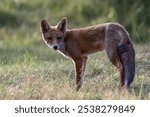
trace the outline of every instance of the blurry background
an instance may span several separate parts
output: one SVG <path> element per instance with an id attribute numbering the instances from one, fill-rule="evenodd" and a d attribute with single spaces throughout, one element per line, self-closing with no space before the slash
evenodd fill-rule
<path id="1" fill-rule="evenodd" d="M 0 21 L 1 35 L 3 35 L 3 32 L 10 33 L 7 31 L 15 31 L 14 33 L 19 30 L 20 34 L 23 31 L 25 36 L 31 33 L 38 33 L 39 25 L 41 18 L 45 18 L 53 25 L 57 23 L 62 17 L 66 16 L 68 19 L 68 28 L 86 26 L 101 23 L 107 22 L 111 22 L 113 21 L 118 22 L 125 26 L 129 32 L 132 36 L 132 39 L 136 42 L 145 42 L 149 40 L 148 34 L 150 34 L 150 1 L 148 0 L 127 0 L 123 1 L 117 0 L 66 0 L 48 0 L 44 1 L 40 0 L 1 0 L 0 3 Z"/>
<path id="2" fill-rule="evenodd" d="M 137 74 L 134 89 L 136 98 L 148 98 L 149 89 L 147 87 L 150 81 L 144 80 L 150 78 L 149 74 L 150 68 L 150 55 L 149 51 L 150 31 L 150 0 L 0 0 L 0 94 L 0 98 L 5 99 L 18 99 L 22 98 L 29 99 L 53 98 L 51 99 L 62 98 L 71 98 L 67 97 L 63 97 L 60 93 L 58 97 L 56 94 L 49 93 L 45 94 L 41 93 L 50 88 L 51 87 L 52 92 L 54 89 L 55 91 L 61 87 L 62 90 L 59 92 L 68 95 L 67 92 L 63 92 L 63 86 L 65 91 L 67 86 L 71 85 L 69 89 L 74 89 L 73 84 L 74 87 L 74 79 L 71 80 L 69 79 L 74 77 L 73 65 L 72 65 L 71 61 L 52 51 L 46 47 L 42 40 L 40 30 L 40 19 L 45 18 L 52 25 L 56 25 L 61 18 L 65 16 L 68 20 L 68 28 L 75 28 L 88 26 L 101 23 L 110 22 L 118 22 L 124 26 L 130 34 L 134 44 L 137 53 L 136 58 L 137 66 Z M 118 74 L 116 75 L 114 71 L 116 70 L 109 62 L 105 54 L 102 52 L 100 60 L 95 54 L 95 58 L 92 58 L 89 64 L 89 70 L 87 67 L 87 78 L 91 78 L 101 77 L 101 80 L 106 83 L 100 85 L 106 88 L 110 89 L 109 80 L 107 78 L 111 77 L 112 90 L 113 91 L 117 82 L 119 82 L 118 78 Z M 83 93 L 86 96 L 80 95 L 76 97 L 80 99 L 84 98 L 103 99 L 99 94 L 94 94 L 94 97 L 88 97 L 88 91 L 92 93 L 89 88 L 87 81 L 87 87 Z M 95 61 L 98 63 L 104 63 L 100 65 L 95 63 Z M 91 82 L 95 85 L 95 81 L 90 81 Z M 99 84 L 98 80 L 96 78 L 96 82 Z M 105 99 L 110 97 L 106 95 Z M 74 93 L 74 99 L 76 96 Z M 105 74 L 109 73 L 108 76 Z M 43 86 L 44 82 L 46 84 Z M 72 94 L 69 96 L 72 97 Z M 66 80 L 64 79 L 69 78 Z"/>

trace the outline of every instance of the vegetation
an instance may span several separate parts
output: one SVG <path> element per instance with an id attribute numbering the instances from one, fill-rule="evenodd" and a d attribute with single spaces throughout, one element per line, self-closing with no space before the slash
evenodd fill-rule
<path id="1" fill-rule="evenodd" d="M 150 22 L 149 8 L 150 2 L 149 0 L 126 0 L 122 1 L 118 0 L 56 0 L 1 0 L 0 3 L 0 99 L 150 99 L 150 50 L 149 46 Z M 48 49 L 42 40 L 40 30 L 40 20 L 43 18 L 47 19 L 53 26 L 64 16 L 66 16 L 68 20 L 68 28 L 73 28 L 86 26 L 113 21 L 118 22 L 125 26 L 129 32 L 134 43 L 134 46 L 136 50 L 136 76 L 131 89 L 132 93 L 129 94 L 125 91 L 118 91 L 119 75 L 115 67 L 111 64 L 106 56 L 105 52 L 97 53 L 88 60 L 84 84 L 83 88 L 78 92 L 75 91 L 74 69 L 71 60 L 63 57 L 60 54 Z"/>

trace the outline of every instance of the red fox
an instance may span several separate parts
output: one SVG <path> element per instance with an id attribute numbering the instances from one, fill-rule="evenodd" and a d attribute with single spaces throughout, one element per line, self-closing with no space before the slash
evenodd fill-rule
<path id="1" fill-rule="evenodd" d="M 111 63 L 116 66 L 120 73 L 120 87 L 129 87 L 133 80 L 135 75 L 135 52 L 130 38 L 128 33 L 125 28 L 121 25 L 120 24 L 111 22 L 112 23 L 106 23 L 88 27 L 76 29 L 72 29 L 68 30 L 66 29 L 67 25 L 67 20 L 65 16 L 56 26 L 50 26 L 46 20 L 44 19 L 41 20 L 41 30 L 43 38 L 48 47 L 58 51 L 64 55 L 65 55 L 71 58 L 74 62 L 76 73 L 76 78 L 77 92 L 81 87 L 83 82 L 83 78 L 86 65 L 86 62 L 89 54 L 92 54 L 99 51 L 105 50 Z"/>

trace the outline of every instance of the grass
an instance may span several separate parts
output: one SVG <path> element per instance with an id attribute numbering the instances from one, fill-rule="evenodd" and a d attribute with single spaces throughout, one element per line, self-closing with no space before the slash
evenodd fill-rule
<path id="1" fill-rule="evenodd" d="M 136 53 L 136 76 L 131 88 L 132 92 L 128 94 L 126 91 L 119 91 L 117 87 L 119 82 L 119 75 L 116 68 L 110 63 L 105 53 L 105 52 L 98 53 L 93 55 L 89 57 L 88 61 L 84 80 L 84 84 L 81 90 L 78 92 L 75 91 L 75 83 L 74 68 L 71 59 L 64 58 L 62 55 L 51 50 L 41 41 L 33 44 L 32 42 L 25 46 L 26 41 L 21 45 L 17 45 L 16 41 L 16 46 L 11 47 L 11 42 L 9 48 L 6 48 L 1 45 L 0 54 L 1 63 L 0 64 L 0 99 L 150 99 L 149 94 L 150 96 L 150 63 L 148 62 L 150 59 L 150 50 L 148 44 L 142 45 L 135 45 Z M 4 39 L 3 44 L 7 43 Z"/>
<path id="2" fill-rule="evenodd" d="M 95 9 L 94 4 L 90 4 L 91 0 L 85 2 L 78 0 L 78 3 L 74 0 L 70 2 L 70 0 L 66 0 L 66 3 L 60 1 L 52 0 L 43 2 L 42 0 L 30 1 L 32 0 L 1 0 L 0 3 L 0 99 L 69 99 L 150 99 L 150 49 L 149 47 L 150 43 L 148 40 L 146 44 L 134 44 L 136 52 L 136 74 L 135 79 L 132 85 L 131 92 L 129 94 L 126 90 L 118 91 L 119 75 L 116 68 L 109 62 L 105 52 L 95 54 L 88 59 L 83 88 L 78 92 L 75 91 L 76 86 L 75 83 L 75 76 L 74 67 L 71 59 L 68 59 L 48 48 L 41 39 L 40 26 L 39 21 L 40 23 L 41 18 L 46 18 L 51 24 L 55 24 L 65 15 L 68 19 L 68 27 L 78 27 L 90 25 L 104 22 L 113 21 L 118 21 L 114 17 L 115 10 L 112 8 L 105 11 L 100 11 L 109 4 L 104 5 L 95 0 L 95 4 L 101 5 L 99 10 Z M 136 36 L 139 41 L 142 42 L 141 35 L 137 31 Z M 109 12 L 108 17 L 106 14 Z M 66 8 L 66 4 L 68 4 Z M 101 16 L 98 14 L 102 14 Z M 145 38 L 147 40 L 149 39 Z"/>

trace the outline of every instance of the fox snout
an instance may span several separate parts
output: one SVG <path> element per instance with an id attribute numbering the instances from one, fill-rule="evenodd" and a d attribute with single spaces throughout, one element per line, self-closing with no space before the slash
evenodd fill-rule
<path id="1" fill-rule="evenodd" d="M 58 48 L 58 46 L 56 45 L 52 48 L 55 50 L 59 49 Z"/>

